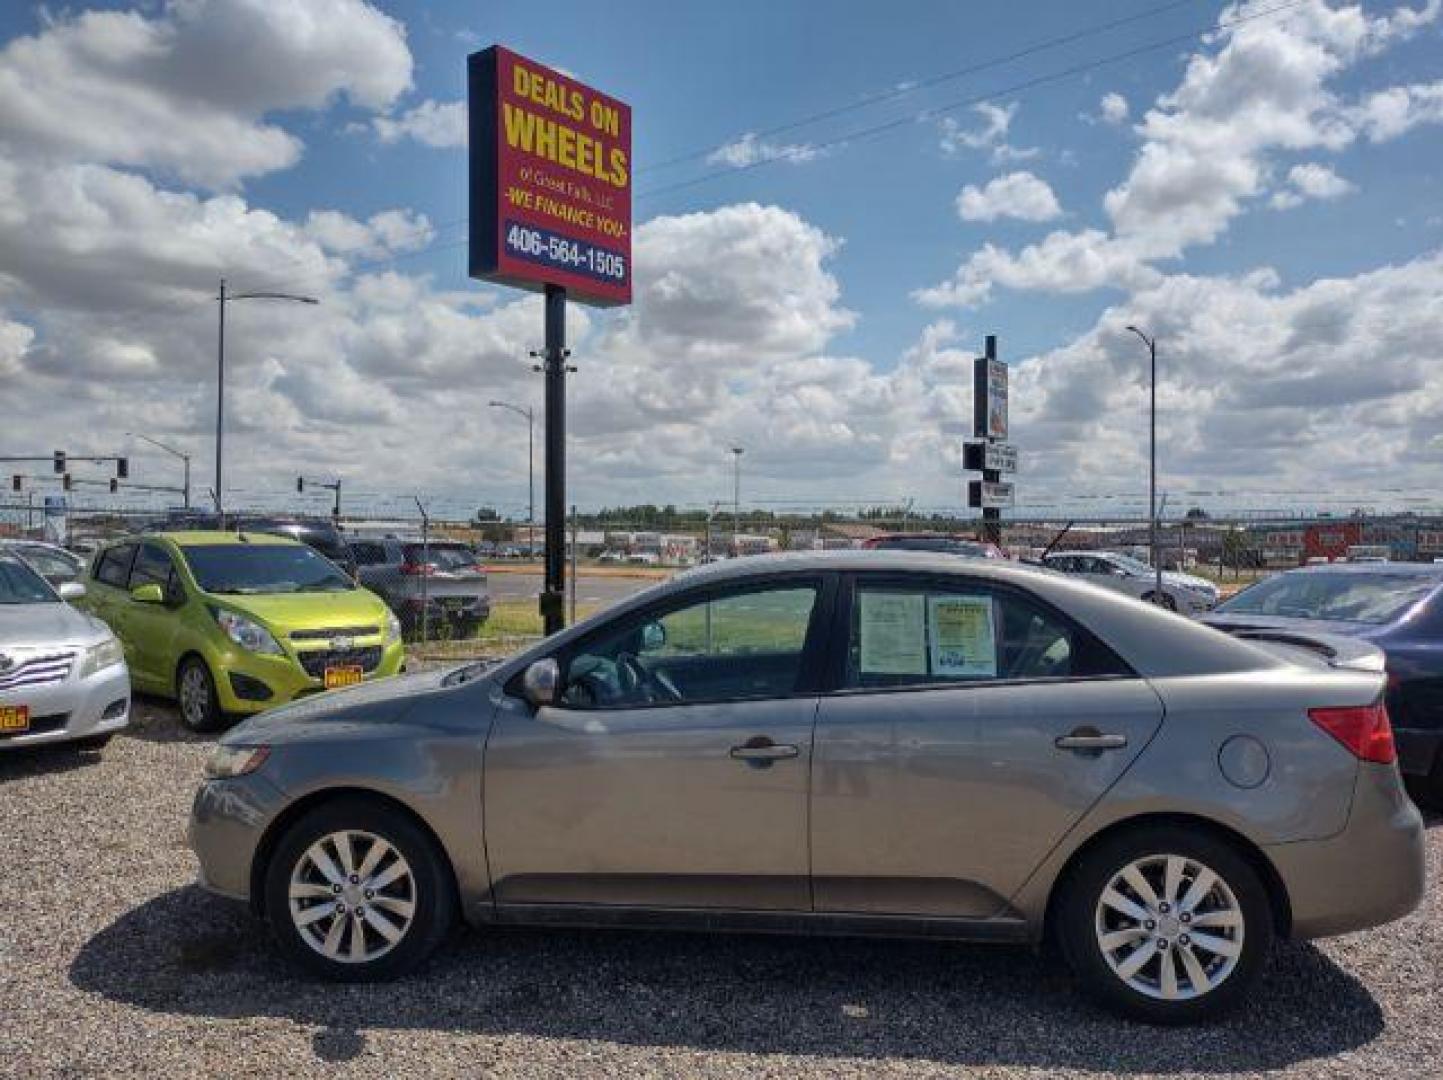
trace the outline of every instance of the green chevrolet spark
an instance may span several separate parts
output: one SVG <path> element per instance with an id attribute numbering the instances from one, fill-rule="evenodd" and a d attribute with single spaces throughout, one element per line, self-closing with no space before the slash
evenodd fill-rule
<path id="1" fill-rule="evenodd" d="M 403 664 L 400 624 L 379 597 L 354 583 L 341 569 L 309 547 L 290 539 L 255 533 L 213 532 L 170 532 L 112 543 L 95 554 L 82 604 L 106 622 L 122 642 L 135 689 L 179 700 L 183 722 L 197 732 L 217 728 L 227 715 L 255 713 L 311 693 L 395 674 Z"/>

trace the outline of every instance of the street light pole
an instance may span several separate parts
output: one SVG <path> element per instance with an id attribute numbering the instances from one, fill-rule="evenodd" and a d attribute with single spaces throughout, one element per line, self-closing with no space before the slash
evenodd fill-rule
<path id="1" fill-rule="evenodd" d="M 224 529 L 223 478 L 224 379 L 225 367 L 225 312 L 227 303 L 238 300 L 276 300 L 315 305 L 320 302 L 314 297 L 280 292 L 260 291 L 237 293 L 228 293 L 225 279 L 221 278 L 217 298 L 219 311 L 218 324 L 218 361 L 215 480 L 214 492 L 218 529 Z"/>
<path id="2" fill-rule="evenodd" d="M 1137 327 L 1130 325 L 1125 328 L 1137 335 L 1148 348 L 1150 364 L 1150 465 L 1149 488 L 1149 548 L 1155 576 L 1154 603 L 1159 604 L 1163 603 L 1162 572 L 1158 548 L 1158 518 L 1156 496 L 1157 455 L 1156 436 L 1156 400 L 1157 382 L 1156 359 L 1156 337 L 1150 337 Z"/>
<path id="3" fill-rule="evenodd" d="M 535 523 L 534 508 L 534 410 L 531 406 L 523 407 L 497 400 L 493 400 L 488 403 L 490 407 L 507 409 L 524 417 L 528 424 L 528 553 L 532 553 L 534 548 L 534 527 Z"/>
<path id="4" fill-rule="evenodd" d="M 143 434 L 135 433 L 126 433 L 128 437 L 137 438 L 181 459 L 184 465 L 183 504 L 185 509 L 189 509 L 191 504 L 190 496 L 191 486 L 191 455 Z"/>
<path id="5" fill-rule="evenodd" d="M 741 457 L 745 449 L 739 446 L 730 448 L 734 458 L 734 519 L 733 542 L 733 553 L 738 555 L 738 539 L 740 532 L 740 465 Z"/>

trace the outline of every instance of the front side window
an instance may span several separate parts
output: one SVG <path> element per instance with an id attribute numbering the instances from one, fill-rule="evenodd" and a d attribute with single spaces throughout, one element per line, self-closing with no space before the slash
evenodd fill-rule
<path id="1" fill-rule="evenodd" d="M 25 562 L 16 555 L 0 551 L 0 605 L 14 605 L 58 602 L 59 598 L 50 586 Z"/>
<path id="2" fill-rule="evenodd" d="M 616 708 L 784 697 L 797 691 L 804 651 L 819 588 L 811 583 L 782 587 L 712 595 L 703 600 L 683 603 L 648 620 L 632 621 L 585 644 L 565 663 L 564 703 L 576 708 Z"/>
<path id="3" fill-rule="evenodd" d="M 1094 637 L 1039 604 L 1019 594 L 978 585 L 934 588 L 862 584 L 857 587 L 852 608 L 845 686 L 854 689 L 1065 678 L 1128 674 L 1126 667 Z"/>
<path id="4" fill-rule="evenodd" d="M 142 585 L 153 584 L 160 586 L 163 594 L 168 598 L 175 598 L 177 585 L 175 578 L 172 560 L 166 551 L 154 543 L 146 543 L 140 548 L 130 574 L 129 587 L 132 591 Z"/>
<path id="5" fill-rule="evenodd" d="M 199 587 L 206 592 L 217 594 L 250 594 L 345 591 L 356 587 L 350 578 L 333 563 L 309 547 L 296 543 L 255 544 L 239 542 L 201 545 L 185 545 L 182 550 Z"/>
<path id="6" fill-rule="evenodd" d="M 122 544 L 104 550 L 97 558 L 93 575 L 98 582 L 118 588 L 125 588 L 131 564 L 136 548 L 135 544 Z"/>
<path id="7" fill-rule="evenodd" d="M 52 582 L 72 581 L 80 575 L 82 561 L 67 552 L 37 546 L 20 548 L 19 554 L 32 567 Z"/>

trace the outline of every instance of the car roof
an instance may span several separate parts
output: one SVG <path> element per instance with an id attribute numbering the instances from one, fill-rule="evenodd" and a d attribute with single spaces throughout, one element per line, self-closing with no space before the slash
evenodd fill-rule
<path id="1" fill-rule="evenodd" d="M 205 530 L 180 530 L 151 533 L 143 537 L 127 538 L 132 542 L 138 542 L 143 539 L 164 539 L 186 547 L 200 547 L 244 543 L 260 545 L 291 545 L 306 546 L 292 538 L 263 532 L 249 531 L 242 532 Z"/>
<path id="2" fill-rule="evenodd" d="M 817 552 L 789 552 L 747 556 L 710 563 L 681 572 L 671 580 L 690 584 L 713 581 L 721 582 L 774 573 L 817 571 L 903 571 L 956 575 L 965 568 L 965 573 L 1021 582 L 1032 582 L 1044 574 L 1040 569 L 1004 560 L 960 560 L 946 553 L 901 549 L 837 549 Z"/>

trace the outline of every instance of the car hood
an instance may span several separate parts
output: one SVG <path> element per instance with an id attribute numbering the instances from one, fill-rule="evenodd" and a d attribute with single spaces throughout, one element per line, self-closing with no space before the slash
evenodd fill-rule
<path id="1" fill-rule="evenodd" d="M 453 668 L 385 678 L 344 689 L 316 693 L 291 704 L 267 711 L 241 722 L 220 740 L 225 745 L 272 744 L 304 738 L 310 733 L 323 729 L 333 735 L 336 723 L 367 724 L 389 722 L 397 719 L 421 697 L 442 688 L 443 681 Z"/>
<path id="2" fill-rule="evenodd" d="M 80 644 L 93 642 L 109 636 L 109 631 L 102 622 L 62 602 L 34 604 L 0 604 L 0 645 Z"/>
<path id="3" fill-rule="evenodd" d="M 339 629 L 365 626 L 384 627 L 386 608 L 381 599 L 367 589 L 357 588 L 341 592 L 309 592 L 258 594 L 235 594 L 223 593 L 207 594 L 213 601 L 243 614 L 254 617 L 269 626 L 290 629 Z"/>

